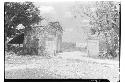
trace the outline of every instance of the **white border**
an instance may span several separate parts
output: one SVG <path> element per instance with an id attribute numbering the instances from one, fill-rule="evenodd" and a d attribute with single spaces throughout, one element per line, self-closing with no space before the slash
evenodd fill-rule
<path id="1" fill-rule="evenodd" d="M 0 82 L 4 82 L 4 63 L 3 65 L 4 61 L 4 2 L 20 2 L 25 1 L 40 2 L 54 2 L 69 1 L 87 1 L 85 0 L 40 0 L 42 1 L 38 0 L 4 0 L 0 1 L 0 12 L 1 10 L 0 15 L 0 27 L 1 25 L 0 30 Z M 125 82 L 124 74 L 125 76 L 125 22 L 124 24 L 125 20 L 124 22 L 125 18 L 125 2 L 124 0 L 120 0 L 121 2 L 121 13 L 122 11 L 121 16 L 121 53 L 120 68 L 121 66 L 120 71 L 121 71 L 120 74 L 120 79 L 121 77 L 120 82 L 123 83 Z M 112 0 L 115 1 L 120 1 L 118 0 Z M 86 0 L 89 1 L 93 1 L 91 0 Z M 99 0 L 94 0 L 97 1 L 101 1 Z M 107 0 L 102 0 L 105 1 L 109 1 Z"/>

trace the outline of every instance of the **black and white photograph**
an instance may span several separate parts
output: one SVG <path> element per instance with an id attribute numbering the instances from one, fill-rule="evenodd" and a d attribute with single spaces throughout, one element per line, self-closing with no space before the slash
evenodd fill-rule
<path id="1" fill-rule="evenodd" d="M 121 44 L 121 2 L 119 1 L 60 1 L 48 1 L 50 2 L 45 1 L 39 2 L 28 1 L 20 2 L 4 2 L 4 43 L 4 82 L 63 82 L 120 82 L 120 60 L 121 56 L 120 52 Z"/>

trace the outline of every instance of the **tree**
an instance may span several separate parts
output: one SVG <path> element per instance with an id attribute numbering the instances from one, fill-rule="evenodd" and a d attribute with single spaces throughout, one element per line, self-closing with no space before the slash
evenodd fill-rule
<path id="1" fill-rule="evenodd" d="M 5 2 L 4 5 L 4 23 L 5 33 L 7 37 L 11 37 L 10 36 L 15 34 L 15 33 L 14 29 L 15 30 L 17 25 L 22 24 L 25 26 L 25 33 L 31 29 L 31 25 L 34 23 L 36 23 L 40 21 L 41 19 L 41 17 L 39 15 L 39 11 L 37 7 L 35 7 L 35 5 L 31 2 Z"/>
<path id="2" fill-rule="evenodd" d="M 100 33 L 103 33 L 105 37 L 105 38 L 107 53 L 108 54 L 114 57 L 115 57 L 116 53 L 115 52 L 117 48 L 118 50 L 119 46 L 119 35 L 120 25 L 119 27 L 120 23 L 120 4 L 119 2 L 109 1 L 102 1 L 98 2 L 94 2 L 93 5 L 93 6 L 88 5 L 88 6 L 79 5 L 75 6 L 77 7 L 77 10 L 74 10 L 78 12 L 77 15 L 84 19 L 84 16 L 87 16 L 88 17 L 90 22 L 89 23 L 92 29 L 91 29 L 92 31 L 90 32 L 95 33 L 95 31 L 96 29 L 97 34 L 98 32 L 98 38 L 100 35 Z M 93 30 L 94 28 L 95 30 Z"/>
<path id="3" fill-rule="evenodd" d="M 5 2 L 4 5 L 4 28 L 5 36 L 4 34 L 5 38 L 5 42 L 7 39 L 7 37 L 13 37 L 11 36 L 16 35 L 16 31 L 17 31 L 16 27 L 20 24 L 21 24 L 25 27 L 24 30 L 24 37 L 25 35 L 24 41 L 28 39 L 26 38 L 29 38 L 30 37 L 29 32 L 33 29 L 32 24 L 37 23 L 42 20 L 41 15 L 40 17 L 40 12 L 36 6 L 31 2 Z M 26 46 L 27 42 L 24 42 L 24 47 L 28 48 Z M 7 45 L 5 43 L 5 45 L 7 49 Z"/>

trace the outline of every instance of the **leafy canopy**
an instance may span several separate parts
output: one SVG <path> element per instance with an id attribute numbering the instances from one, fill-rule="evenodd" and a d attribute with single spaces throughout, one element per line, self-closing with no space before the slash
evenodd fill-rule
<path id="1" fill-rule="evenodd" d="M 4 5 L 4 20 L 5 34 L 6 32 L 7 36 L 11 36 L 13 32 L 14 33 L 15 33 L 14 29 L 15 30 L 17 25 L 22 24 L 25 26 L 25 30 L 30 30 L 31 28 L 30 26 L 34 23 L 36 23 L 40 21 L 41 19 L 40 14 L 39 16 L 40 12 L 36 6 L 35 8 L 35 5 L 31 2 L 5 2 Z"/>

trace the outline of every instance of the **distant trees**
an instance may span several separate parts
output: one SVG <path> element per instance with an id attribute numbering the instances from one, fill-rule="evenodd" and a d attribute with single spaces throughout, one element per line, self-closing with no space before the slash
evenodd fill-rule
<path id="1" fill-rule="evenodd" d="M 120 49 L 119 48 L 119 36 L 120 32 L 119 34 L 120 28 L 120 4 L 119 2 L 109 1 L 96 1 L 98 2 L 93 2 L 93 6 L 92 7 L 88 5 L 89 6 L 85 6 L 81 4 L 80 4 L 75 7 L 78 9 L 74 11 L 78 12 L 76 16 L 79 16 L 84 19 L 85 15 L 86 16 L 88 17 L 90 22 L 89 23 L 91 27 L 91 29 L 90 29 L 92 33 L 93 36 L 96 33 L 98 33 L 97 37 L 98 36 L 100 40 L 100 43 L 105 43 L 106 45 L 106 49 L 102 49 L 102 50 L 106 50 L 106 56 L 111 56 L 116 57 L 117 55 L 116 50 Z M 100 45 L 100 49 L 105 47 Z M 104 37 L 104 39 L 101 36 L 102 33 Z M 105 41 L 103 42 L 101 41 L 103 40 Z"/>

